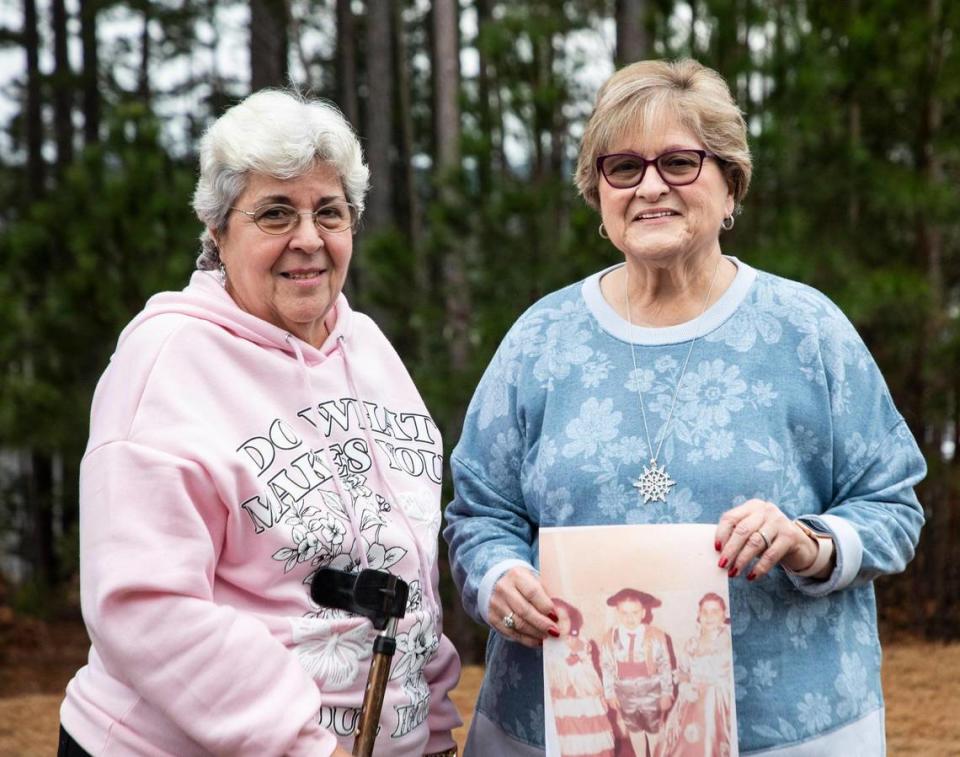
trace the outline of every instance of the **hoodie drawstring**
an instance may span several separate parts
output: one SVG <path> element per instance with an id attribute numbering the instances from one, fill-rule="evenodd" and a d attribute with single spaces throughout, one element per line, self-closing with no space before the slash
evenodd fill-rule
<path id="1" fill-rule="evenodd" d="M 367 551 L 362 539 L 361 532 L 350 497 L 346 495 L 345 489 L 329 450 L 329 446 L 320 431 L 321 425 L 321 420 L 317 403 L 313 399 L 313 394 L 309 379 L 308 369 L 302 351 L 295 338 L 288 334 L 286 340 L 291 346 L 297 358 L 302 380 L 308 401 L 316 417 L 316 424 L 315 428 L 319 442 L 319 447 L 326 459 L 339 498 L 349 521 L 359 555 L 360 564 L 365 570 L 368 566 Z"/>
<path id="2" fill-rule="evenodd" d="M 370 424 L 368 415 L 368 423 L 360 423 L 376 475 L 383 483 L 392 500 L 394 511 L 398 513 L 412 540 L 417 557 L 424 593 L 430 604 L 435 623 L 439 626 L 441 619 L 441 607 L 433 585 L 432 572 L 423 547 L 388 477 L 384 475 L 374 441 L 368 429 Z M 294 337 L 288 334 L 286 338 L 297 358 L 306 395 L 316 418 L 316 432 L 331 472 L 335 487 L 346 512 L 358 548 L 360 563 L 363 568 L 369 567 L 366 550 L 351 499 L 345 494 L 345 489 L 329 451 L 329 447 L 322 435 L 318 403 L 314 401 L 307 365 L 302 350 Z M 342 334 L 337 337 L 337 347 L 342 357 L 349 390 L 366 414 L 366 406 L 354 380 L 347 351 L 344 345 L 345 339 Z"/>
<path id="3" fill-rule="evenodd" d="M 399 514 L 410 535 L 417 554 L 425 597 L 429 598 L 435 622 L 439 625 L 441 617 L 441 608 L 433 586 L 432 573 L 423 548 L 394 488 L 385 474 L 381 466 L 375 443 L 369 432 L 369 415 L 368 423 L 361 426 L 369 451 L 372 463 L 378 477 L 384 484 L 393 502 L 395 509 Z M 366 405 L 354 379 L 347 352 L 344 346 L 345 337 L 341 335 L 336 339 L 343 359 L 348 386 L 353 396 L 357 398 L 360 406 L 367 413 Z"/>

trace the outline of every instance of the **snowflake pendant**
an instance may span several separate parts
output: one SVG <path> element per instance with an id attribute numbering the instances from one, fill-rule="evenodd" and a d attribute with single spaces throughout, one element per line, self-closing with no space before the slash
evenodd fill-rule
<path id="1" fill-rule="evenodd" d="M 675 486 L 676 482 L 672 480 L 664 467 L 658 467 L 655 459 L 651 459 L 649 467 L 644 467 L 643 474 L 632 484 L 644 498 L 644 504 L 653 501 L 666 502 L 666 497 L 671 487 Z"/>

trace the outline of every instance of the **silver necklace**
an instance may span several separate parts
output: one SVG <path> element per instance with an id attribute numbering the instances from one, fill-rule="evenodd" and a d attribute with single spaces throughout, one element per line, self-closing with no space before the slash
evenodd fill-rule
<path id="1" fill-rule="evenodd" d="M 679 392 L 694 346 L 700 337 L 698 332 L 691 341 L 677 381 L 668 415 L 659 433 L 660 438 L 655 451 L 649 433 L 642 394 L 639 384 L 639 375 L 634 342 L 630 342 L 634 371 L 634 379 L 638 382 L 637 391 L 648 448 L 652 454 L 649 466 L 645 466 L 642 473 L 633 484 L 644 497 L 644 504 L 654 501 L 665 502 L 669 491 L 677 482 L 671 479 L 664 465 L 658 465 L 657 461 L 673 415 Z M 721 257 L 717 263 L 698 318 L 703 318 L 720 266 Z M 625 300 L 628 324 L 633 327 L 631 315 L 629 293 L 629 266 L 626 271 Z"/>

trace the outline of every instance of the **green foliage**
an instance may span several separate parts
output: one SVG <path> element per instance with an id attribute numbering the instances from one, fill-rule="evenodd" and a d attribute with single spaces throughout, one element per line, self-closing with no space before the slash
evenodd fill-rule
<path id="1" fill-rule="evenodd" d="M 7 262 L 0 276 L 0 366 L 0 450 L 26 449 L 63 460 L 64 493 L 60 501 L 66 531 L 54 547 L 69 574 L 76 570 L 76 489 L 71 487 L 86 441 L 88 412 L 95 383 L 107 363 L 120 330 L 154 292 L 182 286 L 192 266 L 190 251 L 196 249 L 197 223 L 188 205 L 193 182 L 193 167 L 173 162 L 159 142 L 159 128 L 154 116 L 140 105 L 118 107 L 110 116 L 108 137 L 100 146 L 84 151 L 69 168 L 53 193 L 21 209 L 7 225 L 0 240 L 0 258 Z M 30 525 L 23 517 L 42 505 L 17 489 L 25 480 L 0 495 L 0 510 L 6 523 Z M 42 586 L 34 579 L 23 587 L 18 601 L 23 610 L 44 611 Z"/>
<path id="2" fill-rule="evenodd" d="M 724 74 L 747 117 L 754 163 L 754 181 L 734 231 L 722 238 L 724 250 L 758 267 L 817 286 L 833 298 L 865 336 L 901 408 L 931 456 L 931 477 L 923 492 L 942 521 L 957 501 L 956 463 L 940 459 L 939 444 L 949 424 L 960 422 L 960 318 L 960 62 L 950 30 L 960 29 L 960 3 L 920 6 L 897 0 L 826 3 L 657 0 L 646 5 L 654 52 L 670 56 L 693 55 Z M 465 43 L 473 47 L 486 75 L 468 74 L 461 91 L 463 171 L 442 177 L 421 167 L 412 180 L 423 218 L 408 219 L 409 197 L 395 198 L 396 226 L 375 236 L 358 236 L 349 294 L 354 305 L 375 318 L 402 354 L 451 448 L 474 386 L 508 327 L 537 298 L 623 258 L 596 233 L 600 217 L 577 197 L 571 181 L 580 128 L 594 98 L 581 74 L 612 51 L 599 44 L 593 56 L 572 52 L 567 40 L 604 24 L 614 4 L 606 0 L 531 1 L 520 3 L 490 2 L 491 15 Z M 136 58 L 137 39 L 103 46 L 106 139 L 79 155 L 44 199 L 22 202 L 23 167 L 0 165 L 0 256 L 5 263 L 0 280 L 0 448 L 28 448 L 62 456 L 70 483 L 85 442 L 89 398 L 122 327 L 153 292 L 184 285 L 201 230 L 188 207 L 196 170 L 191 156 L 178 161 L 160 139 L 158 113 L 171 111 L 162 91 L 144 104 L 119 84 Z M 400 17 L 407 48 L 413 155 L 422 158 L 433 153 L 429 6 L 407 1 Z M 213 18 L 219 3 L 162 3 L 149 6 L 168 32 L 154 54 L 181 58 L 210 43 L 196 39 L 196 20 Z M 201 109 L 186 116 L 191 139 L 239 90 L 242 76 L 233 70 L 205 85 L 195 72 L 168 92 L 171 98 L 194 96 Z M 305 58 L 313 85 L 334 91 L 334 66 L 319 53 Z M 326 6 L 313 4 L 299 16 L 334 49 Z M 65 565 L 76 565 L 69 517 L 57 548 Z M 0 493 L 0 512 L 14 510 L 22 495 Z M 142 14 L 147 4 L 108 4 Z M 464 314 L 463 331 L 450 318 L 458 306 Z M 938 565 L 924 561 L 917 569 L 935 575 Z M 363 16 L 357 16 L 358 44 L 363 47 Z M 459 280 L 449 274 L 452 262 L 461 266 Z M 71 489 L 63 508 L 76 507 Z M 453 358 L 465 345 L 465 363 Z"/>

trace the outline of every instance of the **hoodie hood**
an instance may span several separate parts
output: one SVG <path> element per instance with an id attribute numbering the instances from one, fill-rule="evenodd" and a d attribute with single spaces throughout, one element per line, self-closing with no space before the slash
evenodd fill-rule
<path id="1" fill-rule="evenodd" d="M 262 347 L 280 350 L 294 358 L 301 367 L 300 376 L 304 399 L 315 411 L 319 403 L 311 380 L 309 368 L 319 365 L 337 351 L 341 352 L 346 388 L 351 396 L 364 405 L 364 394 L 355 381 L 346 345 L 354 323 L 353 313 L 344 295 L 340 294 L 325 318 L 328 336 L 318 349 L 287 331 L 241 309 L 225 289 L 215 273 L 207 271 L 194 271 L 187 287 L 183 291 L 158 293 L 149 299 L 143 311 L 124 329 L 119 339 L 118 350 L 135 331 L 152 319 L 162 315 L 174 314 L 202 320 L 220 326 L 236 336 Z M 422 574 L 425 597 L 439 621 L 440 603 L 431 586 L 427 555 L 402 507 L 397 507 L 397 514 L 414 539 Z M 317 441 L 333 475 L 332 480 L 340 500 L 346 504 L 350 500 L 326 442 L 319 432 L 321 419 L 316 417 Z M 394 502 L 399 502 L 388 476 L 383 474 L 376 451 L 376 445 L 369 432 L 369 424 L 360 423 L 374 468 Z M 360 525 L 349 506 L 344 506 L 354 536 L 360 540 Z M 360 552 L 360 567 L 369 568 L 366 552 Z"/>
<path id="2" fill-rule="evenodd" d="M 319 349 L 299 339 L 286 330 L 241 309 L 222 285 L 217 274 L 210 271 L 194 271 L 185 290 L 158 293 L 150 298 L 141 312 L 125 328 L 119 337 L 118 351 L 134 331 L 155 317 L 167 314 L 178 314 L 210 322 L 224 328 L 239 337 L 264 347 L 277 349 L 296 357 L 291 341 L 296 338 L 305 363 L 309 366 L 322 362 L 336 349 L 340 338 L 349 339 L 354 321 L 353 312 L 343 294 L 339 295 L 324 319 L 329 335 Z"/>

